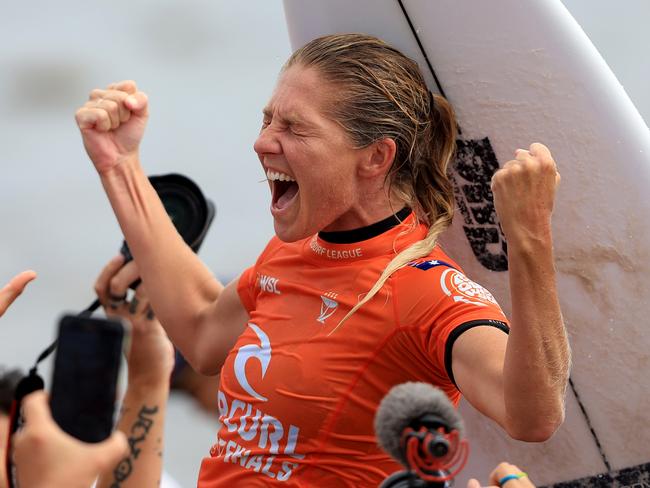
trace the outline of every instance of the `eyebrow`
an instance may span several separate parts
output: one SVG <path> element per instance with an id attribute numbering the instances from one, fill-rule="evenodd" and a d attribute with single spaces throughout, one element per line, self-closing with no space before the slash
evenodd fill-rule
<path id="1" fill-rule="evenodd" d="M 294 113 L 290 113 L 286 116 L 278 115 L 277 116 L 280 120 L 288 125 L 296 126 L 294 125 L 312 127 L 315 125 L 310 123 L 303 118 L 300 117 Z M 265 107 L 262 112 L 265 117 L 272 119 L 273 117 L 273 112 L 270 107 Z"/>

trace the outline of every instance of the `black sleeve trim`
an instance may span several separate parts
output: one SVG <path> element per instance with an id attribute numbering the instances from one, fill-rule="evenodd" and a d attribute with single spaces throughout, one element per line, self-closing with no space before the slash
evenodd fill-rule
<path id="1" fill-rule="evenodd" d="M 456 388 L 458 388 L 453 375 L 452 364 L 452 352 L 455 341 L 465 332 L 470 329 L 480 326 L 487 326 L 499 329 L 508 334 L 510 329 L 505 322 L 489 319 L 481 319 L 464 323 L 458 326 L 450 333 L 445 346 L 445 368 L 449 378 Z"/>

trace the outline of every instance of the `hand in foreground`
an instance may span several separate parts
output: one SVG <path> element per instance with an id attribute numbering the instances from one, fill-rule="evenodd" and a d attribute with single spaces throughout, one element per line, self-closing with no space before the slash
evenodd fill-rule
<path id="1" fill-rule="evenodd" d="M 21 488 L 38 488 L 42 487 L 57 488 L 87 488 L 92 485 L 99 472 L 117 463 L 127 452 L 127 442 L 123 433 L 117 432 L 106 440 L 96 444 L 88 444 L 80 441 L 63 432 L 53 420 L 47 403 L 47 396 L 42 390 L 26 396 L 23 402 L 23 413 L 26 424 L 14 437 L 14 460 L 17 471 L 17 477 Z"/>
<path id="2" fill-rule="evenodd" d="M 522 471 L 517 466 L 503 462 L 496 467 L 490 475 L 489 486 L 484 488 L 497 488 L 501 487 L 510 488 L 535 488 L 535 486 L 527 476 L 519 478 L 509 478 L 515 475 L 521 475 Z M 467 488 L 481 488 L 480 484 L 476 479 L 472 479 L 467 483 Z"/>
<path id="3" fill-rule="evenodd" d="M 112 84 L 105 89 L 96 89 L 91 92 L 88 100 L 75 114 L 76 121 L 80 129 L 86 151 L 100 174 L 108 172 L 129 158 L 137 158 L 139 145 L 144 133 L 148 117 L 148 100 L 146 94 L 137 90 L 136 82 L 128 80 Z"/>
<path id="4" fill-rule="evenodd" d="M 493 193 L 495 206 L 502 228 L 507 240 L 534 238 L 534 239 L 545 238 L 550 234 L 551 217 L 553 209 L 556 190 L 560 180 L 556 165 L 548 148 L 541 144 L 535 143 L 530 146 L 529 150 L 518 149 L 515 154 L 516 159 L 509 161 L 493 175 L 491 187 Z"/>
<path id="5" fill-rule="evenodd" d="M 21 294 L 28 283 L 36 278 L 36 272 L 29 270 L 20 273 L 11 279 L 0 291 L 0 317 L 2 317 L 6 311 L 16 298 Z"/>
<path id="6" fill-rule="evenodd" d="M 124 265 L 124 259 L 123 255 L 118 255 L 109 262 L 101 272 L 95 284 L 95 290 L 108 316 L 116 316 L 130 321 L 132 325 L 131 338 L 131 346 L 128 356 L 128 368 L 129 386 L 135 383 L 152 386 L 161 382 L 167 384 L 174 366 L 174 349 L 159 321 L 155 317 L 149 303 L 143 284 L 139 285 L 130 301 L 126 301 L 129 285 L 139 278 L 139 274 L 136 263 L 132 261 Z"/>

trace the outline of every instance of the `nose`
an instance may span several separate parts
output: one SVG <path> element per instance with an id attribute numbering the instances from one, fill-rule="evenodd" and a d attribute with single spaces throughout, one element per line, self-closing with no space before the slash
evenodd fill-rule
<path id="1" fill-rule="evenodd" d="M 268 154 L 280 154 L 282 150 L 281 145 L 278 139 L 276 131 L 270 126 L 262 129 L 253 145 L 255 152 L 260 156 Z"/>

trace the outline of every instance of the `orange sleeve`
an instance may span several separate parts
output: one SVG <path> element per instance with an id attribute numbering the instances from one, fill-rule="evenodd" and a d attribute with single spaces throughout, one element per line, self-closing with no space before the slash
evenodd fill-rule
<path id="1" fill-rule="evenodd" d="M 255 292 L 256 274 L 256 267 L 255 265 L 248 268 L 242 272 L 239 278 L 237 286 L 237 290 L 242 304 L 249 314 L 255 307 L 255 302 L 256 296 Z"/>
<path id="2" fill-rule="evenodd" d="M 444 263 L 438 266 L 409 270 L 410 279 L 405 280 L 406 285 L 399 298 L 406 296 L 402 310 L 406 309 L 406 320 L 413 325 L 417 325 L 418 342 L 432 363 L 433 372 L 438 381 L 444 379 L 455 387 L 451 363 L 451 354 L 454 342 L 463 332 L 477 326 L 487 326 L 499 328 L 505 333 L 509 332 L 508 321 L 497 302 L 488 290 L 466 277 L 460 270 Z"/>
<path id="3" fill-rule="evenodd" d="M 258 258 L 255 264 L 242 272 L 237 283 L 237 289 L 241 302 L 246 310 L 250 313 L 254 309 L 258 291 L 257 288 L 257 270 L 262 263 L 276 250 L 280 247 L 282 243 L 277 237 L 273 237 L 269 242 Z"/>
<path id="4" fill-rule="evenodd" d="M 457 338 L 464 332 L 474 327 L 485 326 L 499 328 L 507 334 L 509 330 L 508 322 L 500 307 L 496 301 L 492 303 L 475 299 L 470 301 L 457 300 L 458 294 L 444 297 L 439 303 L 439 309 L 435 319 L 429 326 L 434 333 L 425 333 L 428 339 L 427 344 L 427 352 L 433 359 L 438 368 L 443 371 L 452 383 L 456 386 L 452 369 L 452 349 Z M 475 287 L 483 288 L 475 283 Z"/>

